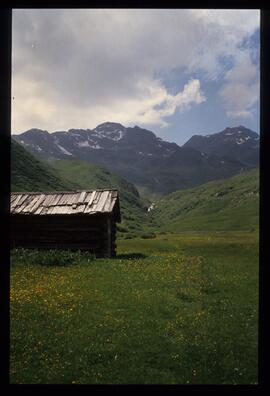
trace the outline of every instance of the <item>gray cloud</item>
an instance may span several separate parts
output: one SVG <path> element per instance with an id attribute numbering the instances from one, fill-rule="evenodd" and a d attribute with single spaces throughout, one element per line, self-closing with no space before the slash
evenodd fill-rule
<path id="1" fill-rule="evenodd" d="M 244 38 L 253 33 L 258 26 L 258 12 L 251 11 L 211 12 L 200 10 L 100 10 L 96 9 L 78 10 L 38 10 L 15 10 L 13 20 L 13 95 L 15 99 L 13 105 L 13 129 L 18 131 L 35 126 L 50 129 L 58 129 L 74 127 L 93 127 L 99 122 L 114 118 L 118 121 L 127 123 L 164 124 L 164 109 L 157 113 L 154 106 L 172 102 L 163 82 L 153 78 L 156 73 L 181 67 L 188 73 L 201 69 L 205 74 L 205 78 L 216 79 L 224 69 L 220 57 L 231 56 L 237 61 L 239 45 Z M 152 113 L 152 117 L 144 116 Z M 181 94 L 181 89 L 175 96 Z"/>
<path id="2" fill-rule="evenodd" d="M 240 64 L 238 64 L 226 73 L 225 78 L 225 83 L 220 89 L 219 93 L 224 103 L 227 115 L 231 118 L 253 118 L 253 106 L 257 103 L 259 96 L 259 72 L 256 66 L 252 64 L 250 59 L 246 59 Z"/>

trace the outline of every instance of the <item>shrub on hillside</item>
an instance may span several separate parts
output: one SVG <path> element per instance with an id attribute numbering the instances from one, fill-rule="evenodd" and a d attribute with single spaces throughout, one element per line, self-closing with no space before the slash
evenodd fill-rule
<path id="1" fill-rule="evenodd" d="M 145 233 L 140 236 L 142 239 L 152 239 L 156 237 L 157 236 L 153 233 Z"/>

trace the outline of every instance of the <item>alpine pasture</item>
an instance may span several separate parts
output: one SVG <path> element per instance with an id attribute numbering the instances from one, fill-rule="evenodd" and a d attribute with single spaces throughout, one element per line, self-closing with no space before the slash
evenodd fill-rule
<path id="1" fill-rule="evenodd" d="M 258 234 L 254 232 L 236 232 L 165 234 L 152 239 L 131 239 L 118 241 L 118 255 L 116 259 L 96 259 L 86 254 L 50 254 L 13 250 L 11 258 L 11 352 L 10 369 L 11 383 L 84 384 L 257 384 L 258 282 Z"/>

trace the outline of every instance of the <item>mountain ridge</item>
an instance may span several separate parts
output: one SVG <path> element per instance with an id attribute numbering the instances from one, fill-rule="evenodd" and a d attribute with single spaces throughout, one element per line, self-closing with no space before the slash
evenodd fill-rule
<path id="1" fill-rule="evenodd" d="M 178 190 L 194 187 L 209 181 L 228 177 L 258 165 L 258 150 L 259 135 L 255 132 L 243 127 L 245 131 L 241 132 L 241 146 L 237 140 L 231 141 L 227 150 L 222 153 L 220 147 L 224 144 L 227 148 L 226 138 L 228 133 L 228 128 L 217 134 L 209 135 L 215 137 L 193 137 L 182 146 L 172 142 L 167 142 L 156 136 L 152 131 L 138 127 L 125 127 L 120 123 L 105 122 L 92 129 L 70 129 L 66 131 L 57 131 L 52 133 L 38 129 L 33 128 L 19 135 L 14 135 L 14 139 L 36 156 L 43 159 L 61 159 L 72 158 L 84 160 L 104 166 L 113 172 L 118 174 L 132 183 L 139 189 L 162 195 Z M 250 143 L 254 142 L 257 138 L 257 147 L 251 147 Z M 210 147 L 206 148 L 205 139 L 209 141 Z M 217 139 L 218 134 L 218 142 L 214 145 L 212 141 Z M 201 146 L 203 141 L 203 151 Z"/>
<path id="2" fill-rule="evenodd" d="M 237 127 L 226 127 L 223 131 L 208 135 L 203 136 L 201 135 L 193 135 L 182 147 L 190 147 L 205 153 L 208 154 L 215 154 L 222 156 L 234 158 L 238 160 L 248 167 L 254 167 L 258 166 L 259 160 L 259 135 L 255 132 L 241 125 Z"/>

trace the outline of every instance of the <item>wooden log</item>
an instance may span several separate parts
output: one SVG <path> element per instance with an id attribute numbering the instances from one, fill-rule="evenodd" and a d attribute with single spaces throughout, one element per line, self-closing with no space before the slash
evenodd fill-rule
<path id="1" fill-rule="evenodd" d="M 28 248 L 54 248 L 90 250 L 94 251 L 101 256 L 110 256 L 115 254 L 115 221 L 109 217 L 103 214 L 94 216 L 72 215 L 53 215 L 49 216 L 45 215 L 11 215 L 11 247 L 20 246 Z"/>

